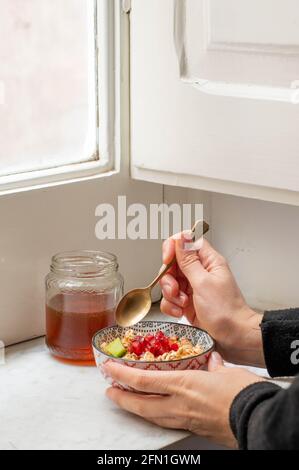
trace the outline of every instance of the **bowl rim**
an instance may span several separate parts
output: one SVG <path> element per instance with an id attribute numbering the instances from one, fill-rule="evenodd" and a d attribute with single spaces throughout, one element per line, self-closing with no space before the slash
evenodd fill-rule
<path id="1" fill-rule="evenodd" d="M 199 354 L 182 358 L 164 361 L 140 361 L 129 359 L 117 358 L 106 353 L 97 346 L 95 342 L 96 337 L 99 333 L 110 329 L 114 327 L 118 327 L 118 325 L 112 325 L 101 329 L 96 332 L 93 336 L 92 340 L 92 344 L 93 348 L 108 358 L 112 359 L 126 363 L 143 364 L 154 364 L 156 363 L 161 364 L 174 363 L 178 362 L 192 359 L 200 357 L 209 353 L 214 350 L 215 346 L 215 341 L 207 331 L 201 328 L 190 325 L 180 324 L 181 323 L 167 321 L 151 320 L 145 321 L 143 320 L 139 322 L 140 324 L 145 323 L 156 323 L 165 325 L 174 325 L 172 324 L 180 325 L 183 327 L 191 328 L 199 331 L 206 334 L 210 339 L 212 343 L 211 347 L 207 350 Z"/>

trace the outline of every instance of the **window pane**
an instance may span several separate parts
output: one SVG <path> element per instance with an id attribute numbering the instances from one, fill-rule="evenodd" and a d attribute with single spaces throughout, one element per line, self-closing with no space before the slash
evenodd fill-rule
<path id="1" fill-rule="evenodd" d="M 96 98 L 94 8 L 94 0 L 0 0 L 0 87 L 3 91 L 2 104 L 0 101 L 0 176 L 28 171 L 48 168 L 95 159 L 96 145 Z"/>

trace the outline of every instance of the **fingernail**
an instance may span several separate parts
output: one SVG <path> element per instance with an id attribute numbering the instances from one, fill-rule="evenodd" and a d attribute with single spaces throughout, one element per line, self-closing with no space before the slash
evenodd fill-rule
<path id="1" fill-rule="evenodd" d="M 100 371 L 103 377 L 108 380 L 112 378 L 111 377 L 110 375 L 102 365 L 100 368 Z"/>
<path id="2" fill-rule="evenodd" d="M 213 351 L 211 355 L 211 361 L 213 365 L 219 365 L 219 364 L 221 365 L 223 361 L 222 362 L 222 358 L 218 352 L 214 351 Z"/>
<path id="3" fill-rule="evenodd" d="M 185 230 L 183 233 L 183 238 L 187 241 L 189 241 L 193 239 L 194 233 L 190 230 Z"/>
<path id="4" fill-rule="evenodd" d="M 215 365 L 217 365 L 217 358 L 215 358 L 215 354 L 216 353 L 212 352 L 209 361 L 210 359 L 210 363 L 214 366 Z"/>

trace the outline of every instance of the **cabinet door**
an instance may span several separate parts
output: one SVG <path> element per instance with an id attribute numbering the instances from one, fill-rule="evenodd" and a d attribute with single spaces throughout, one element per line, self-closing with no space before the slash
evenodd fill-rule
<path id="1" fill-rule="evenodd" d="M 184 0 L 132 0 L 131 19 L 131 136 L 132 174 L 134 178 L 257 198 L 299 204 L 299 2 L 295 0 Z"/>

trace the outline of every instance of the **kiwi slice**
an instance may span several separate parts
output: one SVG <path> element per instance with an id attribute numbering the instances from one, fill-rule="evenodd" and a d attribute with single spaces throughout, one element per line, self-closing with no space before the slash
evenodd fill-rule
<path id="1" fill-rule="evenodd" d="M 126 353 L 127 352 L 122 343 L 119 337 L 117 338 L 111 342 L 106 346 L 106 350 L 111 356 L 119 358 L 123 357 Z"/>

